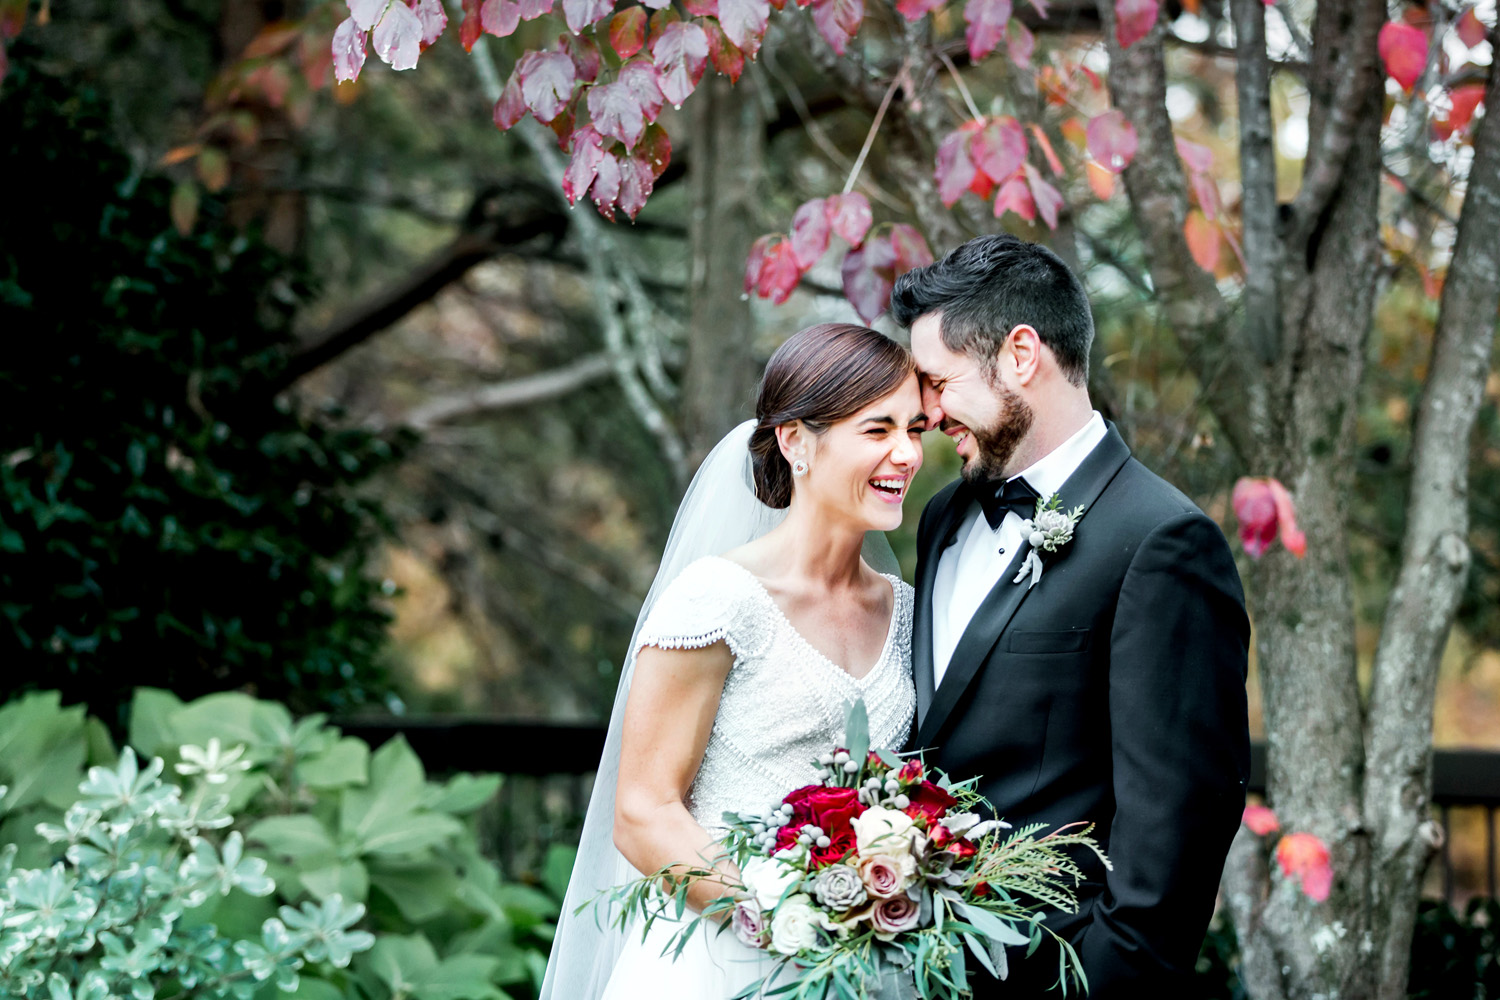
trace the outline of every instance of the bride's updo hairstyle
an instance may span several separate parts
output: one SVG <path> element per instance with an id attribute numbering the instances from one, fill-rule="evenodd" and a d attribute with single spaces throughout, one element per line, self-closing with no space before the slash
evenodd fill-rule
<path id="1" fill-rule="evenodd" d="M 898 389 L 916 370 L 908 349 L 878 331 L 852 324 L 824 323 L 803 329 L 789 337 L 771 356 L 760 384 L 756 409 L 757 425 L 749 441 L 757 499 L 774 509 L 789 507 L 793 478 L 789 464 L 780 451 L 775 431 L 778 426 L 800 420 L 815 435 Z"/>

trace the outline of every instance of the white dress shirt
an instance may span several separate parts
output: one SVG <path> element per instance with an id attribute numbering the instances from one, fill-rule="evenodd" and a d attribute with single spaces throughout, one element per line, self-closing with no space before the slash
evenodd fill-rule
<path id="1" fill-rule="evenodd" d="M 975 612 L 997 583 L 1014 576 L 1017 566 L 1013 564 L 1021 548 L 1023 518 L 1009 510 L 998 529 L 991 529 L 978 503 L 973 502 L 958 530 L 955 543 L 940 554 L 932 593 L 932 638 L 934 691 L 940 685 L 954 651 Z M 1087 423 L 1064 443 L 1019 474 L 1042 498 L 1056 492 L 1105 437 L 1108 430 L 1102 416 L 1095 410 Z"/>

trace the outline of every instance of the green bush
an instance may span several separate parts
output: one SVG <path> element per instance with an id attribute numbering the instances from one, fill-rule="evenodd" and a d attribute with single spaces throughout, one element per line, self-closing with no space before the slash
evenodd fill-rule
<path id="1" fill-rule="evenodd" d="M 430 781 L 407 743 L 399 737 L 375 750 L 327 725 L 321 715 L 295 720 L 283 706 L 236 693 L 215 694 L 185 704 L 166 692 L 146 688 L 136 693 L 129 717 L 129 743 L 144 757 L 162 757 L 167 768 L 220 796 L 247 850 L 264 859 L 276 892 L 260 899 L 237 892 L 205 902 L 195 915 L 231 939 L 259 939 L 263 922 L 278 915 L 278 907 L 339 899 L 369 908 L 361 927 L 376 935 L 371 951 L 354 956 L 347 970 L 320 967 L 304 971 L 298 994 L 320 1000 L 459 1000 L 528 995 L 539 985 L 557 912 L 556 901 L 535 889 L 504 882 L 497 867 L 480 852 L 474 815 L 498 790 L 499 777 L 462 774 L 441 782 Z M 55 860 L 56 846 L 36 830 L 39 824 L 62 825 L 77 796 L 58 791 L 76 786 L 86 764 L 112 761 L 114 753 L 100 725 L 46 691 L 0 707 L 0 782 L 12 789 L 0 802 L 0 843 L 16 843 L 24 863 L 41 868 Z"/>
<path id="2" fill-rule="evenodd" d="M 384 524 L 378 508 L 355 489 L 392 456 L 390 445 L 365 432 L 333 430 L 278 403 L 269 386 L 283 365 L 294 311 L 306 292 L 297 265 L 224 221 L 224 207 L 205 201 L 194 234 L 180 237 L 170 224 L 171 183 L 142 173 L 112 139 L 105 104 L 86 82 L 48 76 L 21 42 L 0 95 L 0 162 L 27 187 L 0 215 L 0 525 L 0 698 L 26 689 L 58 689 L 116 727 L 131 689 L 149 684 L 191 695 L 241 688 L 304 710 L 343 707 L 376 697 L 386 617 L 371 566 Z"/>

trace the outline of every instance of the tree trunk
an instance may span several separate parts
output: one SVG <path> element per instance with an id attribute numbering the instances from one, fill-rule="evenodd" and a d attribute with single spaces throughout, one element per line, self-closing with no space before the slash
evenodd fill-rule
<path id="1" fill-rule="evenodd" d="M 689 463 L 693 468 L 732 426 L 751 415 L 759 368 L 753 350 L 754 326 L 743 283 L 746 256 L 761 224 L 757 209 L 763 162 L 765 127 L 759 95 L 754 93 L 755 81 L 748 75 L 732 90 L 727 77 L 706 75 L 691 101 L 693 143 L 688 170 L 690 194 L 690 248 L 688 354 L 683 378 L 682 425 L 689 452 Z"/>

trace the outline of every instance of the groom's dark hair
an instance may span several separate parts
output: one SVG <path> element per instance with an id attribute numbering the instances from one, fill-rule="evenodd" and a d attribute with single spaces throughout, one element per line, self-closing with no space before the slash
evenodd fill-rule
<path id="1" fill-rule="evenodd" d="M 925 314 L 941 312 L 941 339 L 950 350 L 967 354 L 992 365 L 1001 345 L 1015 325 L 1030 325 L 1054 355 L 1065 377 L 1076 386 L 1086 384 L 1090 349 L 1094 331 L 1090 307 L 1082 285 L 1064 262 L 1050 249 L 1007 234 L 981 236 L 964 243 L 933 264 L 909 271 L 897 278 L 891 298 L 891 315 L 905 328 Z"/>

